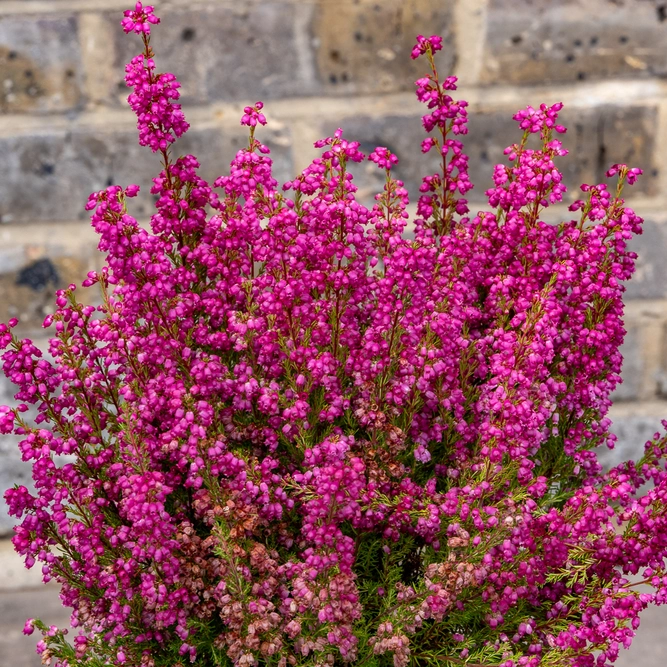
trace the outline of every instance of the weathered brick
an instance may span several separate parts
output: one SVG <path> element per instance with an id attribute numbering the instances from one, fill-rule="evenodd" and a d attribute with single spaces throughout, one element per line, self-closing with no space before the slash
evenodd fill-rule
<path id="1" fill-rule="evenodd" d="M 658 172 L 653 162 L 652 144 L 657 122 L 657 113 L 653 107 L 629 107 L 608 106 L 589 109 L 573 108 L 563 110 L 561 117 L 569 131 L 562 137 L 564 145 L 571 153 L 559 162 L 569 189 L 569 198 L 579 197 L 579 186 L 583 183 L 599 183 L 605 181 L 605 172 L 614 162 L 623 162 L 644 168 L 645 174 L 632 189 L 632 193 L 654 194 L 658 188 Z M 336 121 L 345 129 L 345 136 L 362 142 L 362 149 L 368 152 L 378 145 L 387 146 L 399 156 L 399 164 L 395 171 L 397 177 L 404 181 L 411 195 L 411 200 L 415 200 L 422 175 L 439 170 L 439 160 L 434 152 L 425 157 L 421 152 L 420 143 L 425 136 L 419 116 L 392 116 L 353 116 Z M 493 185 L 492 176 L 494 164 L 507 162 L 503 152 L 507 145 L 520 140 L 521 133 L 516 122 L 512 120 L 513 109 L 486 113 L 470 113 L 469 134 L 463 137 L 466 152 L 470 157 L 469 175 L 475 187 L 469 194 L 469 199 L 476 203 L 484 201 L 484 192 Z M 357 172 L 360 186 L 365 192 L 383 184 L 375 170 L 362 167 Z M 334 123 L 323 123 L 321 134 L 325 136 L 336 128 Z"/>
<path id="2" fill-rule="evenodd" d="M 81 86 L 83 77 L 81 59 L 78 41 L 78 21 L 75 16 L 55 17 L 40 16 L 36 17 L 0 16 L 0 112 L 61 111 L 78 107 L 83 101 Z"/>
<path id="3" fill-rule="evenodd" d="M 44 255 L 26 262 L 19 270 L 0 274 L 0 322 L 5 322 L 14 316 L 20 320 L 20 327 L 18 331 L 20 335 L 31 335 L 41 331 L 44 317 L 54 311 L 55 290 L 64 288 L 71 283 L 80 284 L 88 271 L 99 267 L 102 257 L 93 253 L 91 248 L 88 255 Z M 94 301 L 99 294 L 90 292 L 81 299 L 85 301 L 87 296 Z"/>
<path id="4" fill-rule="evenodd" d="M 620 349 L 623 359 L 623 363 L 621 375 L 622 381 L 616 388 L 611 397 L 614 402 L 636 400 L 639 396 L 641 390 L 644 371 L 644 362 L 641 352 L 642 348 L 641 343 L 641 331 L 638 324 L 626 324 L 627 332 L 624 342 Z"/>
<path id="5" fill-rule="evenodd" d="M 667 398 L 667 323 L 664 323 L 662 329 L 662 340 L 660 360 L 657 368 L 656 369 L 657 391 L 658 396 L 663 399 Z"/>
<path id="6" fill-rule="evenodd" d="M 617 437 L 617 442 L 614 449 L 610 450 L 605 447 L 598 448 L 597 452 L 600 461 L 606 468 L 610 468 L 627 460 L 638 460 L 643 455 L 645 443 L 653 438 L 654 434 L 663 430 L 661 426 L 661 420 L 664 419 L 666 404 L 660 413 L 656 410 L 656 414 L 644 414 L 615 416 L 613 407 L 610 415 L 612 422 L 611 430 Z"/>
<path id="7" fill-rule="evenodd" d="M 0 660 L 5 664 L 10 663 L 14 667 L 34 667 L 34 661 L 28 659 L 30 648 L 17 651 L 17 655 L 25 656 L 25 662 L 9 658 L 13 651 L 7 651 L 9 642 L 17 644 L 17 628 L 21 625 L 8 618 L 12 616 L 11 609 L 16 613 L 21 614 L 16 604 L 17 596 L 21 596 L 26 589 L 46 588 L 47 595 L 55 593 L 58 601 L 57 592 L 57 586 L 43 587 L 41 568 L 37 567 L 26 569 L 23 557 L 16 553 L 10 540 L 0 540 L 0 613 L 1 623 L 7 623 L 4 630 L 0 624 Z M 63 625 L 67 625 L 69 621 L 69 616 L 67 608 L 61 606 Z M 8 604 L 2 603 L 3 593 Z M 0 535 L 2 535 L 2 528 L 0 524 Z M 40 608 L 40 617 L 42 617 L 42 608 Z"/>
<path id="8" fill-rule="evenodd" d="M 642 234 L 633 238 L 629 243 L 629 248 L 638 254 L 636 265 L 636 271 L 631 280 L 626 283 L 626 299 L 654 299 L 667 297 L 667 264 L 665 260 L 665 249 L 667 245 L 667 224 L 655 222 L 647 218 L 644 223 Z"/>
<path id="9" fill-rule="evenodd" d="M 88 217 L 84 205 L 90 193 L 112 184 L 138 183 L 142 189 L 140 196 L 132 202 L 131 213 L 138 217 L 150 216 L 153 199 L 149 192 L 153 177 L 159 173 L 160 161 L 150 150 L 139 146 L 135 129 L 114 130 L 75 128 L 71 131 L 47 135 L 17 136 L 0 139 L 0 152 L 5 157 L 0 164 L 0 220 L 7 222 L 23 222 L 57 220 L 82 220 Z M 199 158 L 203 166 L 201 171 L 202 177 L 212 180 L 228 170 L 229 163 L 237 151 L 248 142 L 245 128 L 235 126 L 227 128 L 192 129 L 173 146 L 175 155 L 191 153 Z M 261 138 L 273 150 L 277 176 L 284 179 L 292 175 L 289 137 L 286 132 L 265 130 Z"/>
<path id="10" fill-rule="evenodd" d="M 409 58 L 417 34 L 438 34 L 444 37 L 444 50 L 438 57 L 439 69 L 444 75 L 452 72 L 455 61 L 455 56 L 452 26 L 452 0 L 445 0 L 435 3 L 430 0 L 361 0 L 355 3 L 320 2 L 313 21 L 313 33 L 317 46 L 316 60 L 319 82 L 326 93 L 373 93 L 412 89 L 414 80 L 424 75 L 429 66 L 423 61 L 414 62 Z"/>
<path id="11" fill-rule="evenodd" d="M 571 200 L 580 196 L 579 186 L 583 183 L 605 183 L 605 173 L 612 164 L 619 162 L 641 167 L 645 174 L 632 189 L 633 194 L 655 194 L 658 189 L 658 172 L 654 162 L 653 147 L 655 133 L 657 129 L 657 110 L 653 107 L 635 107 L 602 106 L 589 108 L 563 108 L 559 120 L 568 128 L 568 132 L 560 137 L 569 154 L 558 162 L 569 191 L 568 196 Z M 469 133 L 465 139 L 467 151 L 470 156 L 470 176 L 476 186 L 470 199 L 479 199 L 492 184 L 493 165 L 507 161 L 503 153 L 506 146 L 521 139 L 521 133 L 516 122 L 512 120 L 513 111 L 495 111 L 489 114 L 472 114 L 469 123 Z M 536 107 L 542 100 L 529 100 Z"/>
<path id="12" fill-rule="evenodd" d="M 97 12 L 84 12 L 78 15 L 79 27 L 79 38 L 84 70 L 84 89 L 88 106 L 93 106 L 101 103 L 112 104 L 117 100 L 117 84 L 119 76 L 115 62 L 115 31 L 105 15 Z"/>
<path id="13" fill-rule="evenodd" d="M 488 84 L 543 84 L 622 77 L 629 78 L 663 76 L 667 73 L 667 33 L 664 26 L 665 4 L 635 0 L 628 2 L 614 0 L 490 0 L 487 15 L 486 43 L 481 81 Z"/>
<path id="14" fill-rule="evenodd" d="M 173 71 L 182 83 L 182 98 L 185 104 L 225 100 L 270 99 L 317 94 L 372 93 L 411 89 L 415 79 L 425 73 L 425 62 L 412 62 L 410 54 L 416 35 L 437 33 L 445 37 L 445 52 L 439 58 L 442 72 L 452 72 L 455 60 L 453 41 L 451 0 L 435 4 L 428 0 L 386 0 L 382 2 L 362 0 L 355 4 L 322 1 L 316 5 L 282 2 L 217 6 L 213 4 L 194 11 L 167 8 L 161 13 L 162 23 L 152 39 L 160 71 Z M 107 17 L 116 35 L 117 90 L 124 95 L 123 66 L 139 49 L 139 41 L 121 33 L 115 13 Z"/>
<path id="15" fill-rule="evenodd" d="M 421 154 L 420 143 L 425 136 L 421 127 L 421 122 L 419 116 L 386 116 L 382 117 L 360 116 L 353 116 L 341 119 L 339 123 L 324 123 L 320 132 L 321 136 L 331 135 L 338 124 L 343 128 L 345 139 L 360 141 L 362 151 L 368 155 L 378 145 L 386 146 L 399 157 L 399 164 L 393 171 L 398 179 L 403 180 L 411 195 L 411 200 L 415 200 L 422 175 L 429 173 L 436 167 L 432 157 Z M 359 196 L 366 204 L 372 203 L 374 194 L 382 191 L 384 184 L 384 175 L 375 164 L 365 162 L 358 165 L 350 164 L 350 171 L 355 175 L 355 184 L 360 188 Z"/>
<path id="16" fill-rule="evenodd" d="M 162 23 L 150 39 L 155 51 L 158 70 L 173 72 L 182 84 L 182 101 L 187 104 L 222 100 L 279 98 L 313 92 L 307 88 L 308 82 L 299 76 L 300 69 L 295 28 L 297 12 L 301 11 L 297 5 L 280 1 L 272 3 L 205 6 L 197 10 L 164 8 L 160 13 Z M 116 34 L 117 54 L 118 89 L 124 96 L 127 89 L 123 81 L 124 64 L 141 51 L 141 41 L 136 36 L 124 34 L 118 23 L 118 15 L 114 13 L 107 16 Z"/>

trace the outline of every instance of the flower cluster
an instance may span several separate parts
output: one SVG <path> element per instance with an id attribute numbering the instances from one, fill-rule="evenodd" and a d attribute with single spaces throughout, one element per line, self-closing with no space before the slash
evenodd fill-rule
<path id="1" fill-rule="evenodd" d="M 244 114 L 240 124 L 253 128 L 257 126 L 257 124 L 266 125 L 267 121 L 265 116 L 261 111 L 263 108 L 263 103 L 259 101 L 253 106 L 246 106 L 244 109 Z"/>
<path id="2" fill-rule="evenodd" d="M 436 35 L 426 38 L 420 34 L 417 38 L 417 43 L 413 48 L 411 54 L 411 59 L 417 59 L 422 55 L 428 53 L 432 54 L 442 49 L 442 37 Z"/>
<path id="3" fill-rule="evenodd" d="M 398 157 L 385 147 L 377 147 L 374 151 L 369 154 L 368 159 L 377 164 L 379 168 L 389 170 L 398 163 Z"/>
<path id="4" fill-rule="evenodd" d="M 159 23 L 159 19 L 153 14 L 153 6 L 142 7 L 142 3 L 138 2 L 135 11 L 125 11 L 126 17 L 122 23 L 126 33 L 132 30 L 143 33 L 144 45 L 144 52 L 136 56 L 125 67 L 125 81 L 128 87 L 132 88 L 133 92 L 128 98 L 128 103 L 138 117 L 139 142 L 140 146 L 149 146 L 153 152 L 161 151 L 166 160 L 166 152 L 170 144 L 185 133 L 189 126 L 177 101 L 180 97 L 180 84 L 173 73 L 156 74 L 152 50 L 150 46 L 150 24 Z"/>
<path id="5" fill-rule="evenodd" d="M 142 32 L 146 50 L 128 68 L 131 104 L 139 116 L 140 142 L 163 154 L 162 170 L 152 183 L 157 207 L 147 230 L 127 210 L 139 187 L 112 186 L 92 194 L 87 205 L 107 263 L 82 284 L 101 293 L 100 306 L 83 305 L 74 284 L 56 294 L 56 312 L 43 323 L 54 330 L 48 355 L 14 334 L 15 321 L 0 325 L 3 373 L 17 386 L 17 407 L 0 407 L 0 434 L 18 433 L 23 460 L 32 461 L 34 490 L 19 485 L 5 496 L 18 523 L 13 542 L 29 568 L 40 561 L 45 580 L 57 580 L 77 633 L 70 645 L 63 631 L 29 619 L 24 632 L 40 629 L 42 661 L 55 667 L 93 665 L 164 667 L 185 664 L 294 667 L 353 663 L 385 666 L 471 664 L 499 667 L 606 667 L 629 645 L 646 605 L 667 602 L 667 438 L 656 434 L 642 459 L 602 472 L 594 449 L 614 445 L 607 413 L 622 363 L 623 284 L 633 273 L 635 256 L 626 247 L 643 222 L 620 196 L 642 171 L 615 164 L 607 174 L 619 183 L 612 194 L 605 183 L 582 186 L 582 198 L 569 206 L 578 218 L 555 225 L 542 221 L 542 210 L 563 200 L 566 190 L 556 161 L 567 152 L 556 138 L 560 105 L 527 108 L 515 115 L 523 139 L 507 149 L 508 164 L 496 165 L 488 210 L 469 216 L 467 160 L 459 137 L 467 132 L 466 102 L 452 99 L 456 79 L 439 80 L 433 58 L 442 40 L 419 37 L 412 57 L 426 56 L 432 71 L 417 81 L 417 96 L 426 106 L 424 152 L 438 150 L 443 170 L 423 177 L 413 238 L 406 238 L 408 192 L 391 172 L 398 159 L 387 147 L 378 147 L 367 157 L 387 174 L 372 209 L 360 204 L 348 164 L 366 159 L 357 142 L 343 138 L 342 129 L 316 143 L 322 155 L 281 189 L 272 175 L 270 152 L 254 135 L 266 121 L 261 102 L 243 109 L 251 140 L 234 158 L 229 174 L 207 184 L 193 155 L 172 158 L 168 146 L 186 130 L 173 75 L 156 74 L 149 39 L 153 10 L 140 4 L 122 21 L 125 30 Z"/>
<path id="6" fill-rule="evenodd" d="M 134 32 L 138 34 L 150 35 L 151 25 L 156 25 L 160 23 L 160 19 L 154 14 L 154 8 L 151 6 L 143 6 L 142 2 L 137 2 L 134 10 L 127 10 L 123 13 L 125 18 L 120 22 L 126 33 Z"/>

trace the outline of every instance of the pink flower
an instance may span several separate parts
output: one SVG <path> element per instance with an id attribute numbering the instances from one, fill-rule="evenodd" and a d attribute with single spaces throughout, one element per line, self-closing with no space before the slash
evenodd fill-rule
<path id="1" fill-rule="evenodd" d="M 142 54 L 135 57 L 125 68 L 126 72 L 125 80 L 128 86 L 134 89 L 128 98 L 128 102 L 137 116 L 137 125 L 139 132 L 139 143 L 143 146 L 150 146 L 153 152 L 166 151 L 173 142 L 187 131 L 189 125 L 186 121 L 180 105 L 176 102 L 180 96 L 179 90 L 180 84 L 172 73 L 155 74 L 155 62 Z"/>
<path id="2" fill-rule="evenodd" d="M 442 49 L 442 37 L 436 35 L 426 38 L 422 35 L 418 35 L 416 44 L 413 48 L 411 54 L 411 59 L 416 59 L 427 52 L 434 53 Z"/>
<path id="3" fill-rule="evenodd" d="M 263 125 L 267 125 L 266 117 L 261 112 L 264 106 L 262 102 L 258 101 L 254 106 L 248 106 L 244 108 L 244 114 L 241 120 L 241 125 L 252 127 L 256 127 L 258 124 Z"/>
<path id="4" fill-rule="evenodd" d="M 633 185 L 636 181 L 639 176 L 643 174 L 643 170 L 638 168 L 629 168 L 627 174 L 627 180 L 628 184 Z"/>
<path id="5" fill-rule="evenodd" d="M 120 665 L 196 661 L 215 651 L 236 667 L 316 661 L 351 663 L 389 653 L 396 667 L 407 667 L 422 633 L 435 628 L 442 655 L 524 667 L 566 658 L 581 666 L 614 661 L 621 646 L 629 646 L 645 606 L 667 601 L 666 435 L 656 434 L 641 459 L 603 472 L 594 448 L 615 444 L 607 415 L 622 365 L 624 282 L 632 276 L 636 255 L 627 247 L 643 220 L 606 184 L 582 184 L 574 221 L 545 222 L 544 209 L 565 199 L 558 105 L 522 108 L 515 116 L 520 130 L 492 174 L 487 207 L 470 216 L 466 101 L 453 98 L 457 79 L 439 77 L 431 54 L 443 47 L 440 37 L 419 38 L 412 57 L 427 53 L 431 72 L 417 81 L 417 98 L 425 105 L 423 150 L 433 170 L 422 177 L 414 220 L 407 186 L 391 174 L 399 158 L 381 145 L 368 158 L 388 173 L 375 197 L 359 196 L 355 176 L 365 154 L 339 129 L 315 144 L 322 154 L 280 188 L 270 150 L 257 138 L 266 122 L 261 101 L 242 111 L 248 138 L 224 174 L 209 184 L 196 157 L 171 147 L 186 130 L 175 75 L 157 71 L 148 39 L 153 8 L 136 5 L 122 25 L 143 35 L 144 49 L 125 69 L 141 144 L 161 153 L 161 166 L 149 189 L 156 203 L 149 225 L 140 224 L 130 211 L 140 187 L 111 185 L 90 195 L 86 206 L 106 261 L 83 280 L 84 296 L 74 283 L 56 291 L 48 353 L 0 323 L 1 371 L 14 386 L 14 405 L 0 407 L 0 434 L 17 436 L 19 453 L 32 467 L 33 486 L 17 486 L 4 494 L 10 514 L 18 520 L 12 542 L 28 568 L 39 563 L 45 581 L 56 580 L 79 634 L 68 648 L 56 626 L 43 627 L 42 662 Z M 642 170 L 617 164 L 608 172 L 631 185 Z M 638 592 L 630 582 L 637 575 L 649 589 Z M 472 599 L 479 623 L 468 623 Z"/>
<path id="6" fill-rule="evenodd" d="M 134 10 L 124 10 L 124 17 L 121 22 L 123 29 L 126 33 L 133 32 L 150 36 L 151 25 L 156 25 L 160 23 L 160 19 L 154 15 L 154 7 L 149 5 L 143 7 L 142 2 L 137 2 Z"/>
<path id="7" fill-rule="evenodd" d="M 606 173 L 606 177 L 611 177 L 618 173 L 621 179 L 626 179 L 629 185 L 633 185 L 639 176 L 643 174 L 643 170 L 636 168 L 628 168 L 626 164 L 614 164 Z"/>
<path id="8" fill-rule="evenodd" d="M 398 163 L 398 159 L 396 155 L 392 153 L 385 147 L 377 147 L 369 154 L 368 159 L 377 164 L 380 168 L 388 170 Z"/>

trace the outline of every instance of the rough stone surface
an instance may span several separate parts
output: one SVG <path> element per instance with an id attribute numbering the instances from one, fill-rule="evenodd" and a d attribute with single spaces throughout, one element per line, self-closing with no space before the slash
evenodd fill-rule
<path id="1" fill-rule="evenodd" d="M 660 359 L 656 374 L 658 390 L 658 395 L 663 399 L 667 398 L 667 323 L 664 323 L 662 329 L 662 343 L 660 353 Z M 665 416 L 667 419 L 667 414 Z"/>
<path id="2" fill-rule="evenodd" d="M 63 628 L 69 626 L 70 610 L 62 606 L 59 596 L 59 587 L 53 584 L 19 592 L 13 591 L 0 592 L 0 666 L 5 667 L 40 667 L 42 663 L 34 648 L 40 636 L 35 634 L 28 636 L 22 635 L 22 629 L 27 618 L 39 617 L 47 624 Z"/>
<path id="3" fill-rule="evenodd" d="M 645 443 L 653 438 L 655 433 L 662 431 L 661 422 L 667 415 L 663 412 L 655 415 L 641 415 L 625 416 L 616 418 L 612 417 L 612 431 L 617 437 L 617 442 L 614 450 L 609 450 L 605 447 L 598 448 L 598 456 L 602 464 L 608 468 L 612 467 L 627 460 L 637 460 L 643 455 Z"/>
<path id="4" fill-rule="evenodd" d="M 490 0 L 487 16 L 487 37 L 481 81 L 488 84 L 537 84 L 571 82 L 599 79 L 663 76 L 667 73 L 667 34 L 664 23 L 667 12 L 664 3 L 635 0 L 558 0 Z"/>
<path id="5" fill-rule="evenodd" d="M 156 60 L 158 71 L 174 72 L 182 85 L 182 101 L 186 104 L 223 100 L 275 98 L 312 93 L 311 82 L 301 74 L 300 57 L 313 58 L 308 43 L 305 55 L 299 52 L 300 42 L 295 32 L 300 8 L 291 3 L 279 2 L 254 4 L 240 2 L 235 6 L 209 6 L 197 11 L 189 9 L 166 9 L 160 12 L 162 23 L 152 38 L 152 44 L 158 56 Z M 142 50 L 141 40 L 135 36 L 125 35 L 119 25 L 117 14 L 108 14 L 109 23 L 116 36 L 117 50 L 116 69 L 118 73 L 118 89 L 125 99 L 127 89 L 123 80 L 125 63 Z"/>
<path id="6" fill-rule="evenodd" d="M 626 299 L 655 299 L 667 297 L 667 264 L 665 260 L 665 249 L 667 245 L 667 224 L 646 219 L 643 226 L 643 233 L 630 241 L 629 248 L 638 254 L 636 273 L 626 285 Z"/>
<path id="7" fill-rule="evenodd" d="M 598 183 L 606 181 L 605 172 L 613 163 L 620 162 L 642 166 L 646 175 L 634 186 L 633 193 L 654 193 L 658 186 L 658 173 L 652 153 L 652 137 L 656 130 L 657 114 L 655 109 L 650 107 L 625 108 L 608 106 L 591 109 L 572 108 L 563 110 L 562 119 L 569 131 L 562 137 L 563 144 L 571 153 L 559 162 L 569 189 L 568 198 L 573 199 L 580 195 L 578 188 L 583 183 Z M 437 172 L 439 161 L 433 152 L 424 157 L 420 148 L 421 140 L 426 137 L 419 116 L 388 115 L 384 116 L 360 116 L 343 118 L 337 123 L 344 128 L 346 138 L 362 142 L 362 150 L 368 153 L 377 145 L 387 146 L 399 156 L 399 164 L 395 171 L 397 177 L 404 181 L 415 202 L 422 175 Z M 521 139 L 521 132 L 512 116 L 516 110 L 507 109 L 490 113 L 471 113 L 469 119 L 469 134 L 462 138 L 470 160 L 469 175 L 476 187 L 467 195 L 472 202 L 484 202 L 484 192 L 493 185 L 492 177 L 494 164 L 507 162 L 503 152 L 507 146 Z M 356 170 L 363 193 L 383 186 L 383 175 L 372 165 L 364 165 Z M 322 137 L 334 131 L 335 123 L 327 123 L 322 126 Z"/>
<path id="8" fill-rule="evenodd" d="M 628 401 L 637 399 L 641 390 L 641 385 L 644 368 L 644 363 L 641 354 L 641 331 L 638 325 L 626 324 L 627 332 L 623 345 L 621 347 L 621 352 L 623 356 L 623 365 L 621 374 L 622 380 L 612 395 L 612 400 L 617 401 Z"/>
<path id="9" fill-rule="evenodd" d="M 72 131 L 42 135 L 17 136 L 0 139 L 0 151 L 4 157 L 0 165 L 0 221 L 13 223 L 52 220 L 83 220 L 89 218 L 84 206 L 90 193 L 114 184 L 126 185 L 137 182 L 143 190 L 129 209 L 137 217 L 150 216 L 153 199 L 150 193 L 151 179 L 160 172 L 160 161 L 148 148 L 139 146 L 135 129 L 104 131 L 86 129 L 73 129 Z M 247 131 L 235 126 L 200 130 L 193 128 L 179 140 L 174 149 L 175 154 L 194 154 L 201 160 L 203 177 L 211 181 L 228 170 L 229 163 L 237 151 L 247 144 Z M 276 172 L 281 179 L 290 178 L 292 169 L 288 132 L 271 130 L 263 132 L 262 139 L 273 150 Z"/>
<path id="10" fill-rule="evenodd" d="M 652 194 L 657 190 L 658 169 L 655 165 L 652 148 L 657 125 L 657 111 L 651 107 L 633 107 L 607 106 L 589 109 L 583 108 L 564 108 L 558 119 L 568 128 L 567 133 L 559 137 L 569 154 L 559 162 L 568 190 L 568 199 L 574 199 L 580 196 L 579 186 L 583 183 L 597 183 L 606 182 L 605 173 L 612 164 L 621 162 L 640 167 L 644 170 L 646 176 L 634 185 L 633 194 L 645 193 Z M 475 186 L 470 199 L 482 199 L 484 191 L 493 185 L 492 176 L 494 164 L 507 162 L 503 152 L 508 145 L 521 140 L 521 132 L 512 116 L 516 110 L 507 110 L 490 113 L 470 114 L 469 133 L 464 139 L 466 150 L 470 157 L 470 177 Z M 539 105 L 543 100 L 525 99 L 523 105 Z"/>
<path id="11" fill-rule="evenodd" d="M 60 111 L 76 108 L 83 100 L 81 88 L 82 80 L 82 69 L 79 45 L 77 40 L 78 26 L 76 16 L 54 17 L 30 17 L 0 16 L 0 113 Z"/>
<path id="12" fill-rule="evenodd" d="M 13 591 L 18 591 L 22 589 L 41 587 L 43 582 L 42 573 L 39 567 L 34 567 L 29 569 L 25 568 L 24 558 L 16 553 L 10 539 L 0 539 L 0 592 Z"/>
<path id="13" fill-rule="evenodd" d="M 43 336 L 42 324 L 45 316 L 54 310 L 54 291 L 71 283 L 80 284 L 88 271 L 100 268 L 104 257 L 97 249 L 98 238 L 91 226 L 85 222 L 75 222 L 69 224 L 23 225 L 0 225 L 0 322 L 18 316 L 20 323 L 16 333 L 28 337 Z M 95 287 L 80 291 L 79 300 L 93 304 L 99 297 L 99 290 Z"/>
<path id="14" fill-rule="evenodd" d="M 438 33 L 445 37 L 445 52 L 439 60 L 444 71 L 451 72 L 455 61 L 451 13 L 452 0 L 436 3 L 425 0 L 387 0 L 380 2 L 362 0 L 356 3 L 322 2 L 318 4 L 278 2 L 205 7 L 200 11 L 172 9 L 161 12 L 163 24 L 151 40 L 158 54 L 158 70 L 175 72 L 182 83 L 183 103 L 204 103 L 217 100 L 242 100 L 325 94 L 376 93 L 412 89 L 414 80 L 425 73 L 425 62 L 414 63 L 409 56 L 416 35 Z M 124 99 L 123 66 L 140 49 L 140 41 L 124 34 L 117 24 L 117 16 L 109 14 L 109 29 L 115 33 L 117 88 Z"/>
<path id="15" fill-rule="evenodd" d="M 316 46 L 316 58 L 318 79 L 325 92 L 330 94 L 351 93 L 373 93 L 413 89 L 414 80 L 424 75 L 428 68 L 427 62 L 412 62 L 409 56 L 417 34 L 437 34 L 443 36 L 444 46 L 438 62 L 445 74 L 453 70 L 455 54 L 452 26 L 452 0 L 446 0 L 435 3 L 430 0 L 362 0 L 355 3 L 321 2 L 316 11 L 313 23 L 313 41 Z"/>
<path id="16" fill-rule="evenodd" d="M 21 326 L 18 332 L 22 335 L 31 335 L 36 331 L 40 331 L 44 318 L 54 310 L 55 290 L 64 288 L 71 283 L 80 284 L 88 271 L 98 268 L 102 258 L 93 252 L 88 256 L 56 256 L 42 255 L 26 262 L 19 270 L 0 274 L 0 323 L 14 317 L 20 320 Z M 96 293 L 85 289 L 80 300 L 85 302 L 87 297 L 96 298 Z"/>
<path id="17" fill-rule="evenodd" d="M 105 15 L 91 11 L 79 14 L 79 39 L 83 64 L 84 80 L 84 88 L 88 106 L 113 103 L 117 98 L 117 89 L 119 77 L 115 62 L 115 31 Z"/>

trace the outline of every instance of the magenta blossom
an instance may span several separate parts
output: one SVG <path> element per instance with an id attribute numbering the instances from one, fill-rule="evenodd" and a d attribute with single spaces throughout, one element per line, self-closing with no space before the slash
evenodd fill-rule
<path id="1" fill-rule="evenodd" d="M 160 23 L 160 19 L 154 14 L 154 7 L 149 5 L 143 7 L 142 2 L 137 2 L 134 10 L 128 10 L 124 11 L 124 17 L 121 22 L 122 27 L 126 33 L 133 32 L 150 36 L 151 25 L 156 25 Z"/>
<path id="2" fill-rule="evenodd" d="M 431 37 L 427 38 L 421 35 L 417 35 L 417 44 L 413 48 L 411 54 L 411 59 L 416 59 L 420 56 L 428 52 L 432 54 L 442 49 L 442 37 L 433 34 Z"/>
<path id="3" fill-rule="evenodd" d="M 375 148 L 375 150 L 369 154 L 368 159 L 377 164 L 380 168 L 388 170 L 398 163 L 398 159 L 396 155 L 392 153 L 388 148 L 379 146 Z"/>
<path id="4" fill-rule="evenodd" d="M 39 563 L 45 581 L 57 581 L 77 636 L 29 619 L 24 631 L 40 630 L 41 661 L 54 667 L 169 667 L 183 664 L 294 667 L 389 664 L 608 667 L 630 643 L 645 607 L 667 602 L 667 437 L 656 434 L 641 459 L 603 472 L 595 451 L 615 445 L 608 413 L 622 364 L 624 282 L 632 276 L 636 256 L 627 246 L 643 222 L 620 195 L 642 171 L 615 164 L 608 173 L 617 183 L 583 184 L 574 219 L 552 224 L 544 209 L 562 202 L 567 192 L 559 164 L 567 152 L 558 140 L 560 104 L 525 108 L 514 115 L 521 129 L 494 171 L 485 206 L 473 213 L 468 206 L 467 102 L 455 98 L 456 78 L 439 78 L 432 55 L 443 46 L 440 37 L 419 38 L 412 57 L 427 53 L 431 71 L 417 81 L 417 97 L 425 106 L 423 152 L 431 151 L 438 168 L 422 177 L 414 217 L 408 190 L 391 172 L 399 159 L 386 147 L 376 147 L 368 158 L 387 174 L 371 205 L 361 200 L 350 167 L 366 159 L 358 141 L 344 138 L 342 129 L 315 143 L 320 155 L 282 187 L 274 177 L 271 150 L 255 136 L 266 122 L 261 102 L 242 111 L 249 136 L 225 174 L 208 183 L 195 156 L 177 153 L 177 140 L 188 128 L 178 103 L 179 85 L 174 74 L 158 73 L 150 43 L 152 9 L 139 4 L 124 20 L 125 29 L 142 33 L 143 50 L 126 68 L 141 143 L 160 155 L 150 191 L 156 203 L 149 225 L 140 224 L 130 209 L 139 186 L 111 185 L 91 195 L 86 205 L 106 263 L 81 282 L 56 291 L 48 353 L 16 335 L 16 319 L 0 326 L 1 370 L 16 387 L 15 406 L 0 406 L 0 433 L 16 435 L 22 458 L 32 464 L 33 486 L 17 486 L 5 493 L 10 514 L 18 521 L 12 543 L 29 568 Z"/>
<path id="5" fill-rule="evenodd" d="M 266 117 L 261 112 L 264 106 L 262 102 L 258 101 L 254 106 L 245 106 L 243 116 L 241 120 L 241 124 L 250 127 L 256 127 L 258 124 L 263 125 L 267 124 Z"/>

